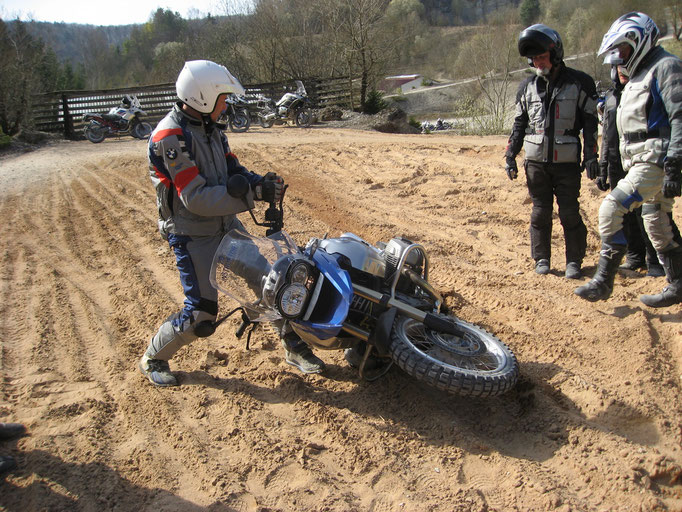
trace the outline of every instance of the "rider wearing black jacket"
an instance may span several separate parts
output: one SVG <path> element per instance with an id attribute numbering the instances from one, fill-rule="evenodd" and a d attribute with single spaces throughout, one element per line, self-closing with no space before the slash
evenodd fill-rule
<path id="1" fill-rule="evenodd" d="M 527 28 L 520 35 L 518 45 L 520 54 L 528 58 L 529 64 L 536 69 L 536 74 L 521 83 L 517 94 L 515 119 L 506 152 L 506 172 L 511 180 L 517 177 L 516 157 L 523 147 L 525 154 L 524 163 L 528 188 L 533 204 L 530 223 L 531 255 L 536 263 L 535 271 L 539 274 L 548 274 L 550 268 L 553 200 L 556 195 L 560 220 L 565 234 L 566 278 L 578 279 L 581 275 L 581 266 L 586 250 L 587 231 L 580 214 L 578 198 L 581 185 L 581 162 L 591 180 L 598 175 L 597 142 L 596 87 L 592 78 L 583 72 L 566 67 L 563 61 L 563 45 L 557 32 L 541 23 Z M 582 130 L 584 142 L 582 149 L 579 135 Z"/>

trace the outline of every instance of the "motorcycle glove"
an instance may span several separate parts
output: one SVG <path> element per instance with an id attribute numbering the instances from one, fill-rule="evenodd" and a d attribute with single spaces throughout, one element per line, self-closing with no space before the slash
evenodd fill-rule
<path id="1" fill-rule="evenodd" d="M 591 180 L 595 180 L 598 176 L 600 171 L 600 167 L 596 155 L 587 159 L 583 163 L 583 167 L 586 172 L 587 178 Z"/>
<path id="2" fill-rule="evenodd" d="M 259 200 L 271 203 L 278 202 L 282 196 L 284 185 L 283 179 L 272 172 L 268 172 L 254 187 L 254 193 L 257 200 Z"/>
<path id="3" fill-rule="evenodd" d="M 609 191 L 608 174 L 608 162 L 603 162 L 599 164 L 599 173 L 595 180 L 595 183 L 600 191 Z"/>
<path id="4" fill-rule="evenodd" d="M 682 159 L 674 158 L 665 158 L 664 165 L 664 172 L 663 193 L 665 197 L 670 198 L 682 196 Z"/>
<path id="5" fill-rule="evenodd" d="M 506 163 L 505 170 L 509 179 L 512 180 L 516 179 L 518 175 L 518 169 L 515 158 L 511 156 L 506 156 Z"/>

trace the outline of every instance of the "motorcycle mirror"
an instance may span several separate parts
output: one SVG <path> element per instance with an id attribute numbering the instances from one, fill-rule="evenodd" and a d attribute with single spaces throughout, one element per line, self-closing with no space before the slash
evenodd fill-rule
<path id="1" fill-rule="evenodd" d="M 237 198 L 241 198 L 245 197 L 250 187 L 248 180 L 242 175 L 238 174 L 230 177 L 228 181 L 227 189 L 230 196 Z"/>

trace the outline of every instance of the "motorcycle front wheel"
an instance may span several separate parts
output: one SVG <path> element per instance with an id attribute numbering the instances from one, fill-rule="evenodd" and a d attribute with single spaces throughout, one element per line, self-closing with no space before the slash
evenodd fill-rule
<path id="1" fill-rule="evenodd" d="M 90 142 L 94 143 L 98 143 L 102 142 L 105 138 L 106 134 L 106 128 L 96 122 L 92 122 L 85 126 L 84 131 L 85 136 Z"/>
<path id="2" fill-rule="evenodd" d="M 444 317 L 465 334 L 461 337 L 433 330 L 427 327 L 421 322 L 399 314 L 393 325 L 389 350 L 392 359 L 401 369 L 421 382 L 452 394 L 463 396 L 492 397 L 503 393 L 514 387 L 519 375 L 519 367 L 516 358 L 507 346 L 499 339 L 478 326 L 453 317 Z"/>
<path id="3" fill-rule="evenodd" d="M 304 107 L 296 111 L 295 116 L 295 122 L 298 127 L 309 127 L 312 123 L 312 111 L 309 107 Z"/>
<path id="4" fill-rule="evenodd" d="M 153 129 L 150 123 L 146 122 L 140 122 L 133 127 L 132 131 L 132 135 L 137 138 L 143 140 L 149 137 L 152 133 Z"/>
<path id="5" fill-rule="evenodd" d="M 228 125 L 231 131 L 236 133 L 240 133 L 245 132 L 249 129 L 250 125 L 250 118 L 248 113 L 241 111 L 237 111 L 234 116 L 230 115 L 228 121 Z"/>

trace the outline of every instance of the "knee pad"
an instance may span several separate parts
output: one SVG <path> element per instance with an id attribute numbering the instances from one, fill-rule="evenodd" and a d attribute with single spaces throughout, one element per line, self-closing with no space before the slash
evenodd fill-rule
<path id="1" fill-rule="evenodd" d="M 215 330 L 213 323 L 217 316 L 204 311 L 193 311 L 191 317 L 188 317 L 185 311 L 170 316 L 161 326 L 150 342 L 150 346 L 147 350 L 147 354 L 150 358 L 168 360 L 181 348 L 189 344 L 200 337 L 210 336 Z M 200 325 L 198 332 L 196 327 Z"/>
<path id="2" fill-rule="evenodd" d="M 621 236 L 618 233 L 622 233 L 623 225 L 623 219 L 624 215 L 627 211 L 616 199 L 611 193 L 605 197 L 600 206 L 598 214 L 600 239 L 606 242 L 610 241 L 616 236 L 619 240 L 619 244 Z"/>

